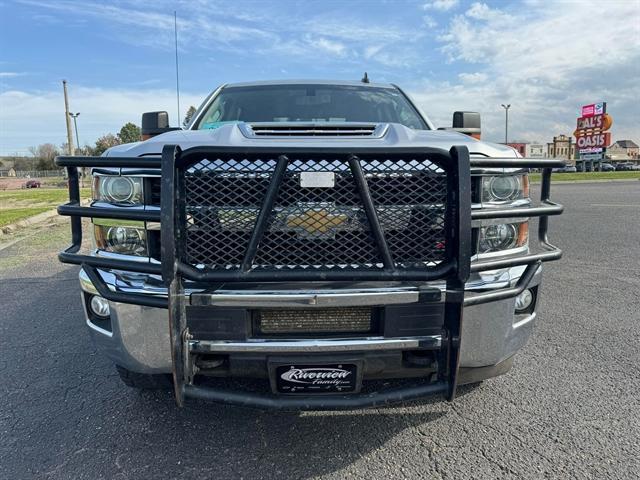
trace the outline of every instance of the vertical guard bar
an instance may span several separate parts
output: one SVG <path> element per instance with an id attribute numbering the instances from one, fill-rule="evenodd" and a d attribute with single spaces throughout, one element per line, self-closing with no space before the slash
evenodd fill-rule
<path id="1" fill-rule="evenodd" d="M 184 345 L 183 336 L 186 335 L 185 298 L 183 280 L 177 269 L 177 264 L 182 258 L 184 240 L 184 194 L 183 175 L 178 174 L 178 165 L 182 149 L 174 145 L 166 145 L 162 152 L 161 175 L 161 252 L 162 274 L 163 281 L 168 288 L 168 311 L 172 361 L 172 372 L 176 404 L 181 407 L 184 403 L 185 366 L 184 357 Z"/>
<path id="2" fill-rule="evenodd" d="M 176 164 L 181 152 L 179 146 L 167 145 L 162 149 L 161 174 L 161 252 L 162 276 L 165 286 L 169 287 L 175 274 L 176 254 L 177 240 L 176 235 L 181 227 L 178 225 L 177 218 L 177 169 Z"/>
<path id="3" fill-rule="evenodd" d="M 445 309 L 445 326 L 449 343 L 447 351 L 447 389 L 446 396 L 447 400 L 452 401 L 456 393 L 463 314 L 465 284 L 470 274 L 470 260 L 472 252 L 471 243 L 471 184 L 469 152 L 465 146 L 451 148 L 450 153 L 452 161 L 449 177 L 449 210 L 452 214 L 449 237 L 453 240 L 452 251 L 457 265 L 455 274 L 447 279 L 447 285 Z"/>
<path id="4" fill-rule="evenodd" d="M 241 265 L 241 270 L 246 272 L 250 270 L 257 252 L 258 247 L 261 241 L 266 228 L 268 219 L 271 214 L 277 195 L 288 165 L 288 158 L 284 155 L 280 155 L 276 165 L 262 204 L 260 211 L 255 223 L 248 246 Z"/>
<path id="5" fill-rule="evenodd" d="M 82 219 L 78 216 L 74 215 L 70 217 L 72 240 L 72 245 L 64 253 L 76 253 L 80 250 L 82 242 Z M 70 202 L 79 205 L 81 202 L 79 186 L 79 182 L 78 167 L 67 167 L 69 196 Z"/>
<path id="6" fill-rule="evenodd" d="M 350 155 L 348 159 L 349 166 L 352 174 L 368 220 L 384 265 L 385 269 L 392 270 L 394 267 L 394 262 L 373 203 L 366 179 L 362 170 L 359 158 L 354 155 Z"/>

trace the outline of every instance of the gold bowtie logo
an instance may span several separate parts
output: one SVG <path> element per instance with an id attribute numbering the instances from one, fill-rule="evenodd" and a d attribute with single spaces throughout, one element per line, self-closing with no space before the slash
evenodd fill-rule
<path id="1" fill-rule="evenodd" d="M 335 214 L 323 209 L 321 210 L 310 210 L 300 215 L 290 215 L 287 219 L 287 227 L 294 229 L 302 229 L 311 234 L 323 234 L 345 223 L 349 217 L 345 214 Z"/>

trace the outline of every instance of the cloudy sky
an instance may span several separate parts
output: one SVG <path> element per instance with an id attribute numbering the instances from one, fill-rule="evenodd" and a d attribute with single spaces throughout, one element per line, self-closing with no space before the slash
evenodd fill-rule
<path id="1" fill-rule="evenodd" d="M 213 0 L 147 1 L 0 0 L 0 155 L 27 153 L 27 147 L 48 141 L 59 145 L 66 140 L 61 79 L 69 80 L 71 111 L 82 112 L 78 120 L 80 143 L 93 143 L 98 136 L 118 130 L 127 121 L 139 122 L 142 111 L 167 109 L 176 124 L 173 11 L 178 13 L 182 116 L 188 105 L 198 105 L 208 92 L 223 82 L 290 78 L 360 79 L 365 69 L 373 81 L 397 83 L 405 87 L 438 126 L 449 126 L 453 110 L 474 110 L 482 112 L 484 139 L 503 141 L 504 115 L 500 103 L 510 103 L 510 140 L 549 141 L 553 135 L 572 132 L 580 105 L 605 100 L 614 119 L 613 138 L 640 141 L 640 0 L 574 1 L 531 0 L 515 1 L 422 0 L 318 1 L 217 1 Z"/>

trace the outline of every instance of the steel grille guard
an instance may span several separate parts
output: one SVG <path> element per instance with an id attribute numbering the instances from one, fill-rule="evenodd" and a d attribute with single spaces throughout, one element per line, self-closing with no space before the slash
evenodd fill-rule
<path id="1" fill-rule="evenodd" d="M 56 157 L 56 165 L 67 168 L 70 201 L 58 207 L 58 214 L 71 217 L 72 244 L 58 255 L 60 262 L 81 265 L 101 295 L 109 300 L 169 309 L 176 399 L 180 406 L 189 397 L 264 408 L 292 408 L 304 410 L 341 409 L 381 405 L 441 392 L 451 401 L 455 396 L 459 358 L 460 336 L 464 307 L 517 296 L 526 288 L 542 262 L 559 259 L 563 252 L 548 241 L 548 216 L 561 214 L 564 207 L 550 200 L 551 168 L 564 166 L 560 160 L 524 159 L 470 158 L 467 148 L 454 146 L 449 151 L 427 148 L 323 148 L 317 150 L 302 148 L 266 147 L 253 149 L 234 147 L 198 147 L 182 151 L 178 146 L 166 145 L 160 157 Z M 397 390 L 367 394 L 318 397 L 282 398 L 277 396 L 223 391 L 193 385 L 188 331 L 186 327 L 184 281 L 191 280 L 200 283 L 299 280 L 367 280 L 428 281 L 438 279 L 446 281 L 445 312 L 444 364 L 437 383 L 425 383 Z M 346 156 L 384 268 L 375 270 L 309 271 L 252 271 L 250 267 L 266 228 L 266 224 L 290 156 L 315 154 Z M 227 271 L 201 270 L 185 262 L 183 231 L 185 225 L 184 170 L 209 155 L 242 155 L 253 154 L 268 155 L 278 160 L 259 213 L 240 269 Z M 445 169 L 447 181 L 446 230 L 446 259 L 434 267 L 399 268 L 394 262 L 378 219 L 358 157 L 369 154 L 426 156 Z M 112 207 L 81 206 L 78 167 L 162 169 L 161 212 Z M 78 254 L 82 241 L 81 217 L 162 222 L 161 264 L 148 263 Z M 540 205 L 535 207 L 501 208 L 471 211 L 471 167 L 490 168 L 543 168 Z M 471 220 L 539 217 L 538 240 L 542 252 L 498 258 L 471 263 L 472 248 Z M 111 291 L 102 280 L 96 268 L 113 269 L 160 275 L 169 289 L 168 298 Z M 465 299 L 464 287 L 470 273 L 523 265 L 527 267 L 515 286 L 479 294 Z"/>

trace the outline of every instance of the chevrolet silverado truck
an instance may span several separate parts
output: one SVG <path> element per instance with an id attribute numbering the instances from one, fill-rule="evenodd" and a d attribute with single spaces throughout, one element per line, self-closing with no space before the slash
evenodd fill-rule
<path id="1" fill-rule="evenodd" d="M 551 169 L 563 166 L 561 161 L 522 158 L 511 147 L 480 141 L 480 114 L 455 111 L 452 127 L 438 129 L 401 89 L 394 85 L 356 82 L 284 81 L 222 85 L 206 98 L 186 128 L 170 128 L 167 112 L 149 112 L 142 116 L 143 141 L 112 147 L 100 157 L 59 156 L 55 162 L 68 170 L 70 201 L 57 209 L 71 220 L 72 244 L 58 256 L 62 262 L 80 265 L 79 277 L 87 326 L 97 348 L 111 358 L 125 384 L 137 388 L 173 387 L 178 406 L 192 398 L 259 408 L 305 410 L 362 408 L 406 401 L 433 394 L 454 400 L 457 385 L 475 383 L 507 372 L 532 331 L 541 292 L 542 262 L 560 258 L 562 252 L 547 240 L 548 217 L 562 213 L 562 206 L 550 200 Z M 93 183 L 91 204 L 81 204 L 77 169 L 90 167 Z M 528 172 L 530 168 L 542 169 L 539 202 L 531 199 Z M 84 230 L 90 226 L 93 247 L 82 247 Z"/>

